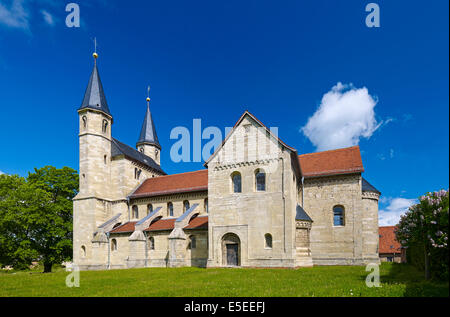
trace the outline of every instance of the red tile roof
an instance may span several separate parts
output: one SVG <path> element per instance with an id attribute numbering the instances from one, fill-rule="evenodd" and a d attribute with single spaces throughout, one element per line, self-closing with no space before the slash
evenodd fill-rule
<path id="1" fill-rule="evenodd" d="M 299 160 L 302 172 L 304 177 L 312 177 L 333 175 L 340 174 L 359 173 L 364 171 L 364 170 L 360 153 L 359 146 L 354 146 L 352 147 L 326 151 L 307 154 L 299 155 Z"/>
<path id="2" fill-rule="evenodd" d="M 208 169 L 177 174 L 149 178 L 142 183 L 130 196 L 132 198 L 155 196 L 167 194 L 208 190 Z"/>
<path id="3" fill-rule="evenodd" d="M 146 229 L 143 231 L 155 231 L 172 230 L 174 227 L 174 225 L 176 218 L 173 218 L 169 219 L 161 219 L 154 222 Z"/>
<path id="4" fill-rule="evenodd" d="M 168 219 L 159 219 L 152 223 L 143 231 L 156 231 L 173 230 L 176 218 L 170 218 Z M 208 229 L 208 216 L 198 216 L 191 220 L 188 224 L 184 229 Z M 135 225 L 138 221 L 134 221 L 130 222 L 127 222 L 110 231 L 110 233 L 132 233 L 135 229 Z"/>
<path id="5" fill-rule="evenodd" d="M 401 251 L 401 244 L 396 240 L 394 231 L 395 227 L 396 226 L 386 226 L 382 227 L 379 227 L 379 252 L 380 254 L 387 253 L 400 253 Z"/>
<path id="6" fill-rule="evenodd" d="M 196 217 L 190 221 L 188 225 L 183 228 L 186 229 L 208 229 L 208 216 L 198 216 Z"/>
<path id="7" fill-rule="evenodd" d="M 120 233 L 133 232 L 135 229 L 135 225 L 137 222 L 138 221 L 135 221 L 131 222 L 127 222 L 117 227 L 111 231 L 109 232 L 112 233 Z"/>
<path id="8" fill-rule="evenodd" d="M 364 171 L 359 146 L 355 146 L 347 148 L 306 154 L 298 156 L 299 163 L 304 177 L 313 177 L 354 173 L 360 173 Z M 162 176 L 146 179 L 129 197 L 134 198 L 147 197 L 187 192 L 204 191 L 208 191 L 208 169 L 196 171 Z"/>

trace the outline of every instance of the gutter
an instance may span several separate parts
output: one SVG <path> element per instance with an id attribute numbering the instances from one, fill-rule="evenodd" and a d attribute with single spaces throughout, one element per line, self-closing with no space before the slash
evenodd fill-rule
<path id="1" fill-rule="evenodd" d="M 108 244 L 108 256 L 107 269 L 110 269 L 110 254 L 111 250 L 110 241 L 110 233 L 108 232 L 106 233 Z"/>

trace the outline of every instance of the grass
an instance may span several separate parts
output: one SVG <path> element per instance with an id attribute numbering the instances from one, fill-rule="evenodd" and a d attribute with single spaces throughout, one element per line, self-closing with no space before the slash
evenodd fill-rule
<path id="1" fill-rule="evenodd" d="M 177 297 L 181 296 L 192 297 L 216 296 L 221 297 L 269 297 L 273 296 L 290 297 L 336 296 L 340 297 L 365 296 L 388 296 L 392 297 L 413 296 L 449 296 L 449 284 L 425 281 L 422 273 L 411 266 L 404 264 L 383 263 L 380 267 L 380 275 L 381 287 L 366 287 L 365 282 L 367 274 L 365 267 L 351 266 L 328 266 L 294 269 L 248 269 L 242 268 L 228 269 L 174 268 L 153 268 L 103 271 L 80 271 L 80 287 L 67 288 L 64 281 L 69 273 L 60 268 L 53 273 L 44 274 L 36 271 L 0 273 L 0 297 L 25 296 L 37 297 L 72 296 L 122 296 L 129 297 L 144 296 Z"/>

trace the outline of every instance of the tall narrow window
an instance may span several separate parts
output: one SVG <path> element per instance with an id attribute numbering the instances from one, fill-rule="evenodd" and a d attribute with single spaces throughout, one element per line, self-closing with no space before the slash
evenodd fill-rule
<path id="1" fill-rule="evenodd" d="M 147 207 L 147 214 L 151 214 L 149 213 L 153 212 L 153 205 L 152 204 L 148 204 Z"/>
<path id="2" fill-rule="evenodd" d="M 241 186 L 241 174 L 239 172 L 235 172 L 232 174 L 232 178 L 233 192 L 236 193 L 240 193 L 242 189 Z"/>
<path id="3" fill-rule="evenodd" d="M 84 245 L 82 245 L 81 248 L 81 255 L 82 257 L 86 257 L 86 249 Z"/>
<path id="4" fill-rule="evenodd" d="M 105 133 L 107 132 L 108 123 L 107 120 L 103 120 L 102 127 L 102 132 Z"/>
<path id="5" fill-rule="evenodd" d="M 117 249 L 117 241 L 116 239 L 112 239 L 111 242 L 111 249 L 112 251 L 116 251 Z"/>
<path id="6" fill-rule="evenodd" d="M 208 213 L 209 212 L 208 207 L 208 198 L 205 198 L 204 201 L 204 208 L 206 213 Z"/>
<path id="7" fill-rule="evenodd" d="M 135 205 L 133 205 L 132 210 L 132 218 L 137 219 L 138 219 L 138 207 Z"/>
<path id="8" fill-rule="evenodd" d="M 266 189 L 266 174 L 261 169 L 257 169 L 255 172 L 256 190 L 259 191 L 265 191 Z"/>
<path id="9" fill-rule="evenodd" d="M 167 204 L 168 216 L 173 217 L 174 213 L 173 212 L 173 206 L 172 202 L 170 202 Z"/>
<path id="10" fill-rule="evenodd" d="M 107 162 L 107 155 L 104 155 L 104 163 L 106 166 Z"/>
<path id="11" fill-rule="evenodd" d="M 344 208 L 341 206 L 336 206 L 334 207 L 333 208 L 333 220 L 334 226 L 344 226 L 345 224 L 345 215 Z"/>
<path id="12" fill-rule="evenodd" d="M 86 129 L 87 125 L 87 117 L 85 116 L 82 117 L 83 124 L 83 128 Z"/>
<path id="13" fill-rule="evenodd" d="M 155 242 L 153 237 L 149 237 L 149 248 L 150 250 L 154 250 L 155 248 Z"/>
<path id="14" fill-rule="evenodd" d="M 272 238 L 271 234 L 267 233 L 266 235 L 265 233 L 265 248 L 272 248 Z"/>
<path id="15" fill-rule="evenodd" d="M 186 212 L 190 207 L 189 201 L 185 200 L 183 203 L 183 211 Z"/>

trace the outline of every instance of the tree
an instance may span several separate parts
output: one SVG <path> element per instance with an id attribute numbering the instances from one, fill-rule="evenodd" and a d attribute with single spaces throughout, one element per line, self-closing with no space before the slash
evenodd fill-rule
<path id="1" fill-rule="evenodd" d="M 30 264 L 32 260 L 39 258 L 44 263 L 44 272 L 51 272 L 52 265 L 70 259 L 72 255 L 72 198 L 76 195 L 78 187 L 78 175 L 76 171 L 67 167 L 60 169 L 50 166 L 46 166 L 40 169 L 35 169 L 34 173 L 30 173 L 26 179 L 14 176 L 1 177 L 0 187 L 0 262 L 19 268 Z"/>
<path id="2" fill-rule="evenodd" d="M 410 207 L 406 214 L 402 216 L 396 230 L 396 238 L 405 248 L 421 248 L 422 250 L 425 275 L 426 280 L 430 278 L 432 274 L 440 278 L 448 278 L 448 267 L 449 259 L 448 255 L 449 215 L 449 190 L 441 190 L 436 192 L 430 192 L 419 198 L 419 203 Z"/>

